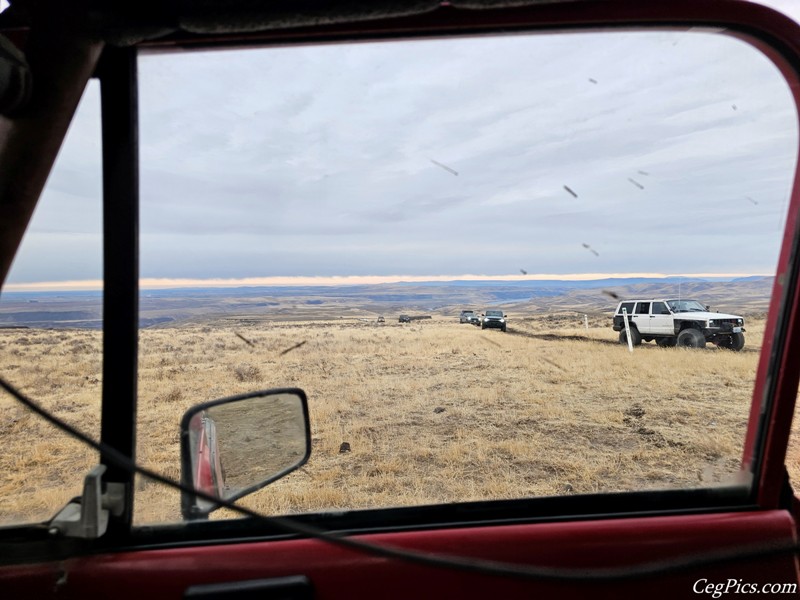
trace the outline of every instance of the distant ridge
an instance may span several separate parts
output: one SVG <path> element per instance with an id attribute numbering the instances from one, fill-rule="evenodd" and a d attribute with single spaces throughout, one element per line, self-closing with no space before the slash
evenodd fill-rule
<path id="1" fill-rule="evenodd" d="M 450 317 L 465 308 L 479 310 L 496 305 L 517 316 L 558 312 L 575 312 L 607 315 L 613 311 L 619 301 L 614 298 L 693 297 L 717 309 L 742 314 L 759 314 L 767 310 L 774 277 L 755 276 L 731 279 L 674 277 L 660 278 L 610 278 L 597 280 L 449 281 L 413 282 L 328 286 L 276 286 L 142 290 L 140 297 L 140 327 L 157 326 L 243 317 L 259 320 L 294 320 L 372 318 L 410 312 Z M 99 293 L 39 292 L 6 292 L 0 299 L 0 327 L 27 327 L 102 328 L 102 298 Z"/>

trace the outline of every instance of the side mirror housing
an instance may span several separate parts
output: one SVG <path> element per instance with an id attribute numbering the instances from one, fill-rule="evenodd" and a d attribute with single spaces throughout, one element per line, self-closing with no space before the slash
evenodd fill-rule
<path id="1" fill-rule="evenodd" d="M 185 486 L 217 499 L 232 501 L 258 490 L 295 470 L 307 462 L 311 449 L 310 423 L 306 395 L 301 389 L 287 388 L 262 391 L 229 397 L 193 406 L 184 415 L 181 422 L 181 481 Z M 184 520 L 203 519 L 220 506 L 216 502 L 183 491 L 181 499 L 181 509 Z"/>

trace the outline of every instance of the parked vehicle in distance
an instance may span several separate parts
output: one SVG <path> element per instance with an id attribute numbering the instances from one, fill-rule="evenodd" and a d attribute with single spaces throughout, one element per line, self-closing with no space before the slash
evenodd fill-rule
<path id="1" fill-rule="evenodd" d="M 400 323 L 409 323 L 413 321 L 424 320 L 433 318 L 429 315 L 417 315 L 413 316 L 404 314 L 401 314 L 398 319 Z"/>
<path id="2" fill-rule="evenodd" d="M 481 329 L 492 328 L 498 328 L 505 332 L 506 330 L 506 321 L 507 315 L 504 315 L 502 310 L 493 310 L 488 310 L 483 314 L 480 322 L 481 326 Z"/>
<path id="3" fill-rule="evenodd" d="M 624 321 L 623 308 L 629 321 L 631 342 L 635 345 L 655 340 L 660 347 L 680 346 L 694 348 L 702 348 L 709 342 L 723 348 L 739 351 L 744 347 L 744 318 L 737 315 L 710 312 L 710 307 L 691 299 L 652 299 L 650 300 L 627 300 L 619 302 L 613 318 L 613 329 L 619 332 L 619 340 L 623 345 L 628 342 Z"/>
<path id="4" fill-rule="evenodd" d="M 462 310 L 460 315 L 459 322 L 462 323 L 467 323 L 475 325 L 480 325 L 481 320 L 481 316 L 472 310 Z"/>

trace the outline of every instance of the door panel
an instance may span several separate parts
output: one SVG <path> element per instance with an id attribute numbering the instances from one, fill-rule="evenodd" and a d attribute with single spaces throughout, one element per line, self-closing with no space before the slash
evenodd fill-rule
<path id="1" fill-rule="evenodd" d="M 311 540 L 289 540 L 125 552 L 71 559 L 65 562 L 0 569 L 0 585 L 8 597 L 100 598 L 112 596 L 119 600 L 147 597 L 181 598 L 188 587 L 221 582 L 237 582 L 304 575 L 311 581 L 315 598 L 503 597 L 582 597 L 615 598 L 657 593 L 658 597 L 685 597 L 694 595 L 693 586 L 740 580 L 744 584 L 790 584 L 799 582 L 796 559 L 788 554 L 768 556 L 760 559 L 699 567 L 658 576 L 606 582 L 568 581 L 527 581 L 420 566 L 370 556 Z M 610 568 L 678 558 L 694 553 L 741 549 L 753 543 L 767 546 L 797 542 L 792 518 L 785 510 L 502 526 L 368 535 L 365 540 L 426 552 L 470 556 L 511 563 L 564 568 Z"/>
<path id="2" fill-rule="evenodd" d="M 650 314 L 650 303 L 637 302 L 634 308 L 634 313 L 631 317 L 631 323 L 635 325 L 641 334 L 645 335 L 646 334 L 652 333 Z"/>
<path id="3" fill-rule="evenodd" d="M 668 310 L 665 303 L 661 302 L 653 302 L 651 306 L 650 325 L 652 333 L 667 334 L 674 334 L 674 325 L 673 316 L 670 314 L 663 314 L 663 312 Z"/>

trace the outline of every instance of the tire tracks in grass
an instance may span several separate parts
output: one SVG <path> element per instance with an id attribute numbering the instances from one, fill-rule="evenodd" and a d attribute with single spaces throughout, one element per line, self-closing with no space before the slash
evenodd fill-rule
<path id="1" fill-rule="evenodd" d="M 616 346 L 620 345 L 618 341 L 612 340 L 599 339 L 576 335 L 564 335 L 549 333 L 536 333 L 509 328 L 506 333 L 512 335 L 532 339 L 550 341 L 576 341 L 589 342 L 599 344 Z"/>

